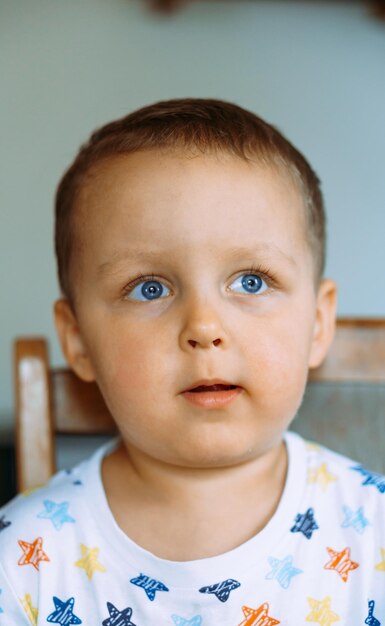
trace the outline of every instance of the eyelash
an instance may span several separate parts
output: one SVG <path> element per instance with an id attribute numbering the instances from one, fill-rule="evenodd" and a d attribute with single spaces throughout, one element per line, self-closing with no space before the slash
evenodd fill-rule
<path id="1" fill-rule="evenodd" d="M 277 280 L 269 268 L 261 265 L 257 266 L 256 265 L 245 269 L 239 272 L 238 277 L 244 275 L 253 274 L 257 275 L 263 279 L 266 283 L 269 288 L 273 288 L 277 284 Z M 159 281 L 163 280 L 157 275 L 153 274 L 139 274 L 136 278 L 123 288 L 122 293 L 123 298 L 131 293 L 136 286 L 142 282 L 151 281 Z"/>

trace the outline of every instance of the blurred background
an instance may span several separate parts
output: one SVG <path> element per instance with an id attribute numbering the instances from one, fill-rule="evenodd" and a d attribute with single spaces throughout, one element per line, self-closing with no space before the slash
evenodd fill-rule
<path id="1" fill-rule="evenodd" d="M 136 108 L 163 99 L 191 96 L 228 99 L 257 113 L 278 127 L 308 158 L 322 179 L 328 214 L 329 232 L 327 274 L 340 283 L 338 315 L 377 317 L 385 316 L 384 269 L 385 265 L 385 22 L 381 20 L 382 2 L 374 8 L 363 2 L 224 0 L 163 1 L 124 0 L 0 0 L 1 141 L 0 146 L 0 297 L 0 479 L 4 500 L 12 488 L 13 393 L 12 384 L 12 340 L 17 335 L 38 334 L 49 337 L 53 364 L 63 364 L 53 327 L 52 304 L 58 294 L 53 248 L 53 198 L 58 180 L 91 130 Z"/>

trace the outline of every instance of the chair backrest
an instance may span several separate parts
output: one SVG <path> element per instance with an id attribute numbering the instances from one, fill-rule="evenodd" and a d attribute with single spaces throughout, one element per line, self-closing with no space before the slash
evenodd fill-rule
<path id="1" fill-rule="evenodd" d="M 385 474 L 385 319 L 358 319 L 340 318 L 337 323 L 337 332 L 331 349 L 325 361 L 320 368 L 311 371 L 302 404 L 298 413 L 291 425 L 290 429 L 300 433 L 304 438 L 324 445 L 357 461 L 369 469 Z"/>
<path id="2" fill-rule="evenodd" d="M 16 471 L 18 491 L 23 491 L 46 482 L 56 470 L 55 434 L 111 434 L 116 433 L 115 425 L 96 384 L 83 382 L 69 368 L 53 368 L 49 367 L 48 343 L 44 338 L 32 337 L 16 339 L 14 345 L 15 415 L 16 427 Z"/>
<path id="3" fill-rule="evenodd" d="M 308 439 L 316 441 L 352 457 L 378 471 L 385 471 L 385 320 L 338 319 L 336 337 L 327 359 L 321 367 L 311 372 L 301 408 L 291 427 Z M 47 341 L 42 338 L 20 338 L 15 341 L 16 453 L 18 490 L 22 491 L 45 482 L 56 471 L 55 452 L 55 434 L 116 434 L 116 428 L 96 384 L 83 382 L 67 368 L 54 369 L 49 366 Z"/>

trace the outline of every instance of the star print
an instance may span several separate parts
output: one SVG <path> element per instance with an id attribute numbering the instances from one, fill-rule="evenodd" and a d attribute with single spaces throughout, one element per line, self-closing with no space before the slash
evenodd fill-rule
<path id="1" fill-rule="evenodd" d="M 174 622 L 175 626 L 201 626 L 202 622 L 202 617 L 197 615 L 192 618 L 188 620 L 174 614 L 174 615 L 171 616 Z"/>
<path id="2" fill-rule="evenodd" d="M 37 537 L 33 543 L 29 543 L 25 541 L 20 540 L 18 542 L 24 553 L 22 557 L 18 560 L 18 565 L 23 566 L 21 565 L 31 564 L 38 571 L 40 562 L 45 561 L 50 561 L 43 549 L 43 541 L 41 537 Z"/>
<path id="3" fill-rule="evenodd" d="M 80 479 L 76 479 L 78 480 L 73 481 L 73 485 L 78 486 L 79 486 L 83 485 L 82 481 Z"/>
<path id="4" fill-rule="evenodd" d="M 368 602 L 368 615 L 364 623 L 369 626 L 381 626 L 381 622 L 380 622 L 375 618 L 373 614 L 375 605 L 375 602 L 372 600 Z"/>
<path id="5" fill-rule="evenodd" d="M 345 520 L 340 526 L 344 528 L 351 527 L 355 529 L 359 534 L 363 534 L 366 527 L 371 523 L 364 517 L 364 511 L 362 506 L 358 508 L 356 512 L 355 512 L 347 506 L 343 506 L 342 508 L 345 515 Z"/>
<path id="6" fill-rule="evenodd" d="M 291 532 L 302 532 L 305 537 L 310 540 L 314 531 L 319 528 L 314 518 L 314 512 L 313 508 L 309 508 L 304 514 L 297 514 L 295 521 L 295 525 L 291 528 Z"/>
<path id="7" fill-rule="evenodd" d="M 293 577 L 303 572 L 304 571 L 293 566 L 293 558 L 290 554 L 283 559 L 281 560 L 271 557 L 269 557 L 268 560 L 273 569 L 267 574 L 266 579 L 270 580 L 272 579 L 276 579 L 283 589 L 287 589 L 289 586 Z"/>
<path id="8" fill-rule="evenodd" d="M 56 503 L 52 501 L 48 500 L 44 500 L 43 504 L 46 510 L 42 512 L 37 515 L 38 518 L 50 519 L 56 530 L 60 530 L 64 523 L 75 523 L 76 520 L 69 515 L 68 516 L 68 512 L 69 502 Z"/>
<path id="9" fill-rule="evenodd" d="M 322 601 L 318 601 L 312 598 L 308 598 L 308 601 L 312 610 L 310 614 L 306 617 L 306 621 L 311 622 L 317 622 L 321 626 L 330 626 L 332 623 L 340 620 L 339 616 L 331 610 L 331 598 L 327 595 Z"/>
<path id="10" fill-rule="evenodd" d="M 326 491 L 330 483 L 334 482 L 338 479 L 336 476 L 328 472 L 327 465 L 326 463 L 322 463 L 318 468 L 309 469 L 308 474 L 308 483 L 318 483 L 323 491 Z"/>
<path id="11" fill-rule="evenodd" d="M 55 607 L 55 611 L 47 617 L 47 621 L 51 623 L 57 623 L 66 626 L 72 624 L 80 624 L 83 622 L 80 618 L 73 614 L 74 600 L 73 596 L 66 601 L 62 601 L 58 598 L 54 596 L 53 600 Z"/>
<path id="12" fill-rule="evenodd" d="M 199 589 L 200 593 L 213 594 L 222 602 L 226 602 L 230 595 L 231 591 L 241 586 L 238 581 L 231 579 L 226 580 L 209 586 L 205 586 Z"/>
<path id="13" fill-rule="evenodd" d="M 120 611 L 111 603 L 107 601 L 107 606 L 110 616 L 102 622 L 102 626 L 137 626 L 130 620 L 132 613 L 132 609 L 128 607 Z"/>
<path id="14" fill-rule="evenodd" d="M 269 608 L 269 603 L 265 603 L 256 609 L 254 609 L 244 606 L 242 608 L 245 618 L 238 626 L 273 626 L 282 623 L 274 618 L 268 616 Z"/>
<path id="15" fill-rule="evenodd" d="M 380 549 L 382 561 L 375 566 L 375 569 L 385 572 L 385 549 L 381 548 Z"/>
<path id="16" fill-rule="evenodd" d="M 11 525 L 11 521 L 5 520 L 5 515 L 2 515 L 0 519 L 0 532 L 2 531 Z"/>
<path id="17" fill-rule="evenodd" d="M 349 571 L 353 570 L 359 567 L 359 564 L 354 562 L 350 558 L 350 548 L 346 547 L 345 549 L 340 552 L 335 551 L 331 548 L 327 548 L 327 550 L 331 559 L 323 568 L 327 569 L 336 571 L 345 583 L 348 579 Z"/>
<path id="18" fill-rule="evenodd" d="M 362 483 L 363 486 L 367 486 L 371 485 L 376 487 L 380 493 L 385 493 L 385 477 L 380 474 L 370 471 L 360 465 L 349 468 L 361 474 L 366 478 Z"/>
<path id="19" fill-rule="evenodd" d="M 82 552 L 82 558 L 73 564 L 77 567 L 84 569 L 86 573 L 89 580 L 91 580 L 93 575 L 96 571 L 101 572 L 106 572 L 106 568 L 98 561 L 99 548 L 89 548 L 83 544 L 80 544 L 81 554 Z"/>
<path id="20" fill-rule="evenodd" d="M 129 581 L 133 584 L 144 589 L 148 598 L 152 601 L 154 601 L 155 597 L 157 591 L 164 591 L 168 592 L 169 590 L 163 583 L 141 573 L 139 576 L 132 579 Z"/>
<path id="21" fill-rule="evenodd" d="M 26 594 L 23 599 L 20 600 L 20 601 L 27 616 L 32 626 L 37 626 L 38 618 L 38 609 L 34 607 L 33 606 L 32 599 L 30 595 Z"/>

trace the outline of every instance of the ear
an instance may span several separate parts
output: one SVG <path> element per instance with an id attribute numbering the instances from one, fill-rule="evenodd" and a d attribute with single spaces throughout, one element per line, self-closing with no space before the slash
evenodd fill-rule
<path id="1" fill-rule="evenodd" d="M 335 331 L 336 315 L 337 290 L 335 282 L 328 279 L 323 279 L 320 284 L 317 295 L 316 308 L 316 313 L 313 336 L 309 358 L 309 368 L 315 368 L 319 366 L 325 358 L 334 336 Z"/>
<path id="2" fill-rule="evenodd" d="M 56 328 L 63 353 L 71 369 L 83 380 L 89 382 L 95 380 L 95 375 L 92 367 L 90 358 L 82 337 L 75 315 L 67 299 L 63 298 L 55 302 L 54 309 L 54 317 Z"/>

